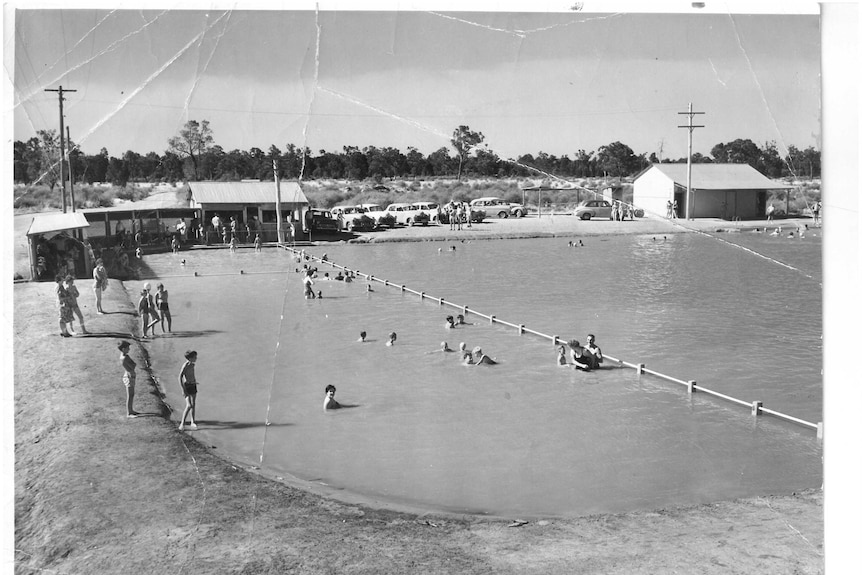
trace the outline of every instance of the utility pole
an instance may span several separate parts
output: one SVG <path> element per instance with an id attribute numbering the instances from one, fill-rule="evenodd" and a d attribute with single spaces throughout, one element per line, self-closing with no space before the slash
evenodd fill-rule
<path id="1" fill-rule="evenodd" d="M 692 125 L 693 115 L 705 114 L 705 112 L 692 112 L 692 103 L 689 103 L 687 112 L 679 112 L 680 115 L 688 115 L 688 124 L 683 126 L 678 126 L 678 128 L 688 128 L 688 146 L 687 169 L 687 184 L 686 207 L 686 219 L 691 219 L 693 198 L 691 187 L 691 170 L 692 148 L 692 133 L 695 128 L 701 128 L 706 126 L 700 125 Z"/>
<path id="2" fill-rule="evenodd" d="M 279 244 L 284 244 L 284 237 L 282 217 L 281 206 L 281 198 L 280 181 L 278 167 L 278 162 L 277 158 L 273 158 L 272 162 L 273 168 L 276 192 L 276 202 L 275 207 L 276 211 L 277 233 L 277 240 Z"/>
<path id="3" fill-rule="evenodd" d="M 61 84 L 58 89 L 46 89 L 43 91 L 54 92 L 58 92 L 59 94 L 60 131 L 60 176 L 62 199 L 62 209 L 64 213 L 67 211 L 65 185 L 64 165 L 65 157 L 64 124 L 63 103 L 64 100 L 63 95 L 64 92 L 76 92 L 77 90 L 68 89 L 64 90 Z"/>
<path id="4" fill-rule="evenodd" d="M 69 181 L 70 203 L 72 212 L 76 211 L 75 205 L 75 201 L 73 179 L 73 171 L 71 161 L 71 157 L 72 156 L 68 155 Z M 70 127 L 66 126 L 66 142 L 71 149 L 71 138 L 69 134 L 69 128 Z"/>

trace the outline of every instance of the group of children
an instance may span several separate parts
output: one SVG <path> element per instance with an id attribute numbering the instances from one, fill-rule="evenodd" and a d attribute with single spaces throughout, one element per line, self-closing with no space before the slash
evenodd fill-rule
<path id="1" fill-rule="evenodd" d="M 185 361 L 180 370 L 178 379 L 185 401 L 185 405 L 178 429 L 184 432 L 186 425 L 186 418 L 190 420 L 189 428 L 193 430 L 197 429 L 195 418 L 197 387 L 199 383 L 195 374 L 195 365 L 198 355 L 195 350 L 189 350 L 184 353 Z M 117 346 L 120 352 L 120 362 L 123 369 L 123 381 L 126 391 L 127 398 L 126 403 L 128 418 L 134 418 L 140 415 L 133 407 L 134 401 L 136 378 L 136 362 L 129 356 L 130 346 L 129 341 L 121 341 Z"/>
<path id="2" fill-rule="evenodd" d="M 138 312 L 141 318 L 142 324 L 142 338 L 148 338 L 148 331 L 152 330 L 152 337 L 155 337 L 155 325 L 161 323 L 163 333 L 170 332 L 172 321 L 168 300 L 168 292 L 162 283 L 157 284 L 157 292 L 154 299 L 150 292 L 151 288 L 149 281 L 143 285 L 138 303 Z M 167 321 L 167 330 L 165 330 L 165 321 Z"/>

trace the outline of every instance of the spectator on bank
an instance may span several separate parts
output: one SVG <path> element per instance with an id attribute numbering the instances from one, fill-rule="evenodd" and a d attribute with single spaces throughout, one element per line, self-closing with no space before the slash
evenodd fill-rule
<path id="1" fill-rule="evenodd" d="M 127 415 L 128 418 L 132 418 L 137 417 L 138 413 L 133 408 L 134 397 L 135 393 L 136 373 L 136 363 L 129 355 L 130 345 L 128 341 L 121 341 L 118 345 L 121 355 L 120 359 L 122 367 L 124 371 L 122 380 L 126 389 L 127 401 L 126 399 Z"/>

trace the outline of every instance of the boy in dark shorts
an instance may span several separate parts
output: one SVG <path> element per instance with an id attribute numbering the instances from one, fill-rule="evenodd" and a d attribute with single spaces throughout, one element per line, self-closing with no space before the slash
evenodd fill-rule
<path id="1" fill-rule="evenodd" d="M 195 412 L 197 388 L 198 383 L 195 376 L 195 364 L 197 357 L 197 351 L 189 350 L 184 355 L 186 361 L 182 367 L 178 378 L 186 403 L 178 429 L 184 432 L 186 418 L 190 415 L 190 429 L 194 430 L 198 427 L 195 422 Z"/>

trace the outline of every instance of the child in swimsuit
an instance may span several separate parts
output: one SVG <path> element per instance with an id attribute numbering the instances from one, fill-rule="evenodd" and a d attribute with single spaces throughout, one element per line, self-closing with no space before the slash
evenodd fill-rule
<path id="1" fill-rule="evenodd" d="M 184 355 L 186 361 L 183 365 L 179 374 L 178 378 L 186 403 L 178 429 L 184 432 L 186 418 L 190 417 L 190 430 L 198 429 L 195 420 L 195 414 L 197 387 L 198 383 L 195 374 L 195 365 L 197 357 L 197 351 L 189 350 Z"/>

